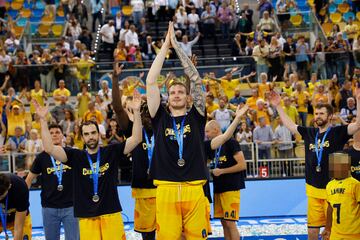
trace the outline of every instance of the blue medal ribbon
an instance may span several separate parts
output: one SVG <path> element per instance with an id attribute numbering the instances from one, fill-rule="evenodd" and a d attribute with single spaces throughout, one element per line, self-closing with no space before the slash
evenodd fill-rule
<path id="1" fill-rule="evenodd" d="M 180 130 L 178 131 L 176 122 L 174 117 L 172 117 L 173 124 L 173 128 L 177 143 L 178 143 L 179 149 L 179 159 L 182 160 L 183 158 L 183 148 L 184 126 L 186 115 L 185 115 L 181 121 Z"/>
<path id="2" fill-rule="evenodd" d="M 326 131 L 321 141 L 319 148 L 318 147 L 318 140 L 319 130 L 316 134 L 315 139 L 315 151 L 317 158 L 317 167 L 320 167 L 321 164 L 323 151 L 324 143 L 328 133 L 330 132 L 331 128 L 330 126 Z M 320 147 L 320 151 L 319 149 Z"/>
<path id="3" fill-rule="evenodd" d="M 144 132 L 145 139 L 147 146 L 148 163 L 148 169 L 150 169 L 152 160 L 153 152 L 155 144 L 154 139 L 154 133 L 151 137 L 149 141 L 149 138 L 144 128 L 143 130 L 143 134 Z"/>
<path id="4" fill-rule="evenodd" d="M 219 164 L 220 153 L 221 151 L 222 146 L 221 146 L 215 150 L 215 168 L 218 168 Z"/>
<path id="5" fill-rule="evenodd" d="M 0 216 L 3 230 L 7 239 L 8 236 L 7 231 L 7 216 L 8 200 L 8 194 L 6 197 L 5 204 L 5 208 L 4 210 L 1 206 L 0 209 L 1 207 Z"/>
<path id="6" fill-rule="evenodd" d="M 97 195 L 98 195 L 98 179 L 99 175 L 100 157 L 100 148 L 99 148 L 97 153 L 96 168 L 97 169 L 94 169 L 92 160 L 88 152 L 86 152 L 87 156 L 90 166 L 92 173 L 93 182 L 94 196 Z"/>
<path id="7" fill-rule="evenodd" d="M 55 172 L 54 172 L 57 177 L 58 181 L 58 185 L 62 185 L 62 177 L 63 169 L 63 165 L 64 164 L 60 163 L 60 170 L 58 170 L 58 167 L 57 167 L 55 159 L 54 160 L 53 156 L 50 156 L 54 169 Z"/>

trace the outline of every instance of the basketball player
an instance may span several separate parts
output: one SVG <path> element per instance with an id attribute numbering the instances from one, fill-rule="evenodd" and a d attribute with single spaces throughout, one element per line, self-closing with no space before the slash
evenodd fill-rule
<path id="1" fill-rule="evenodd" d="M 360 182 L 353 178 L 350 173 L 350 155 L 343 153 L 334 153 L 330 155 L 329 166 L 330 176 L 334 179 L 328 183 L 326 189 L 327 194 L 328 208 L 327 212 L 328 216 L 326 227 L 323 233 L 323 239 L 338 240 L 347 239 L 351 240 L 360 239 Z"/>
<path id="2" fill-rule="evenodd" d="M 223 135 L 220 126 L 214 119 L 210 121 L 206 124 L 205 133 L 209 140 L 205 142 L 205 149 L 208 159 L 215 159 L 212 172 L 213 176 L 214 192 L 214 218 L 220 218 L 223 227 L 225 239 L 234 240 L 241 238 L 237 229 L 236 222 L 239 218 L 240 196 L 240 189 L 245 188 L 244 178 L 245 174 L 243 172 L 246 168 L 245 160 L 239 144 L 235 139 L 231 138 L 236 128 L 239 124 L 241 120 L 241 116 L 249 109 L 246 104 L 241 110 L 238 106 L 235 119 Z M 229 137 L 225 136 L 229 133 Z"/>
<path id="3" fill-rule="evenodd" d="M 173 23 L 169 23 L 169 29 L 164 43 L 159 53 L 153 63 L 146 79 L 147 101 L 153 127 L 155 142 L 153 161 L 151 167 L 151 174 L 154 179 L 154 184 L 157 185 L 156 202 L 157 239 L 161 240 L 168 239 L 180 239 L 183 231 L 186 240 L 201 239 L 206 239 L 208 234 L 207 229 L 207 201 L 202 187 L 207 179 L 207 172 L 205 155 L 203 143 L 206 119 L 205 108 L 205 100 L 202 90 L 202 80 L 193 64 L 177 43 L 174 35 Z M 168 108 L 163 107 L 160 103 L 160 92 L 156 81 L 160 73 L 166 54 L 172 44 L 183 65 L 185 73 L 190 80 L 190 90 L 186 82 L 175 79 L 168 83 Z M 193 106 L 188 110 L 187 105 L 191 95 L 193 99 Z"/>
<path id="4" fill-rule="evenodd" d="M 29 173 L 26 179 L 26 183 L 29 189 L 30 189 L 32 182 L 37 176 L 41 175 L 41 199 L 43 222 L 44 230 L 46 239 L 60 239 L 61 222 L 63 224 L 65 233 L 65 238 L 71 240 L 79 240 L 79 225 L 78 220 L 74 217 L 73 200 L 72 171 L 71 167 L 63 164 L 59 161 L 55 159 L 44 151 L 35 158 Z M 53 124 L 49 126 L 49 130 L 53 144 L 56 146 L 62 146 L 63 134 L 62 129 L 59 125 Z"/>
<path id="5" fill-rule="evenodd" d="M 32 235 L 32 228 L 31 217 L 28 210 L 29 206 L 29 191 L 24 180 L 21 178 L 13 174 L 8 174 L 0 173 L 0 203 L 1 207 L 0 211 L 1 223 L 1 231 L 5 233 L 5 239 L 9 239 L 8 231 L 11 231 L 13 235 L 13 239 L 16 240 L 31 239 Z"/>
<path id="6" fill-rule="evenodd" d="M 350 155 L 351 161 L 351 173 L 352 177 L 360 181 L 360 130 L 353 135 L 353 144 L 350 148 L 343 151 Z"/>
<path id="7" fill-rule="evenodd" d="M 153 184 L 153 180 L 151 176 L 150 169 L 151 163 L 153 159 L 154 146 L 154 135 L 151 124 L 151 120 L 146 102 L 141 105 L 141 118 L 143 126 L 143 137 L 142 143 L 137 146 L 132 152 L 132 162 L 133 168 L 132 185 L 132 195 L 135 199 L 134 222 L 134 230 L 142 234 L 142 238 L 145 240 L 155 240 L 156 220 L 156 188 Z"/>
<path id="8" fill-rule="evenodd" d="M 74 207 L 74 216 L 79 218 L 80 236 L 80 240 L 95 239 L 125 239 L 124 229 L 121 214 L 121 208 L 118 196 L 117 187 L 117 180 L 119 159 L 130 152 L 141 142 L 142 136 L 141 131 L 142 127 L 141 124 L 140 111 L 141 97 L 138 92 L 134 92 L 134 96 L 131 105 L 134 116 L 133 135 L 123 143 L 115 144 L 104 147 L 99 147 L 99 134 L 98 125 L 94 122 L 84 122 L 80 127 L 82 137 L 86 146 L 85 150 L 72 149 L 55 146 L 52 142 L 45 117 L 46 118 L 48 111 L 47 107 L 41 107 L 35 101 L 36 111 L 41 119 L 41 124 L 42 138 L 45 151 L 56 159 L 66 164 L 73 169 Z"/>
<path id="9" fill-rule="evenodd" d="M 326 184 L 330 181 L 328 167 L 329 154 L 343 150 L 344 146 L 353 134 L 359 129 L 360 123 L 360 118 L 358 115 L 356 122 L 345 126 L 339 126 L 333 127 L 330 122 L 333 112 L 333 108 L 328 104 L 319 104 L 315 106 L 314 119 L 317 128 L 311 127 L 305 127 L 296 125 L 286 114 L 280 104 L 281 98 L 274 90 L 270 95 L 270 102 L 276 108 L 283 123 L 293 134 L 300 134 L 305 142 L 305 154 L 306 166 L 305 170 L 306 186 L 306 193 L 308 197 L 308 236 L 309 240 L 318 240 L 319 229 L 326 224 L 327 203 L 326 200 Z M 359 89 L 357 89 L 357 109 L 360 116 L 360 96 Z"/>

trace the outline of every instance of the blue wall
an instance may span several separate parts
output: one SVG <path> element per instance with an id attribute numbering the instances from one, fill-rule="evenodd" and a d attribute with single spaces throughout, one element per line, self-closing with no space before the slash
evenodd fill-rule
<path id="1" fill-rule="evenodd" d="M 241 191 L 241 204 L 240 217 L 276 216 L 306 215 L 306 207 L 307 205 L 305 193 L 305 183 L 304 179 L 295 179 L 291 180 L 268 180 L 246 181 L 246 189 Z M 131 188 L 128 186 L 119 186 L 118 190 L 123 210 L 123 220 L 126 222 L 133 221 L 133 217 L 134 201 L 131 197 Z M 32 218 L 33 227 L 42 227 L 42 222 L 40 198 L 40 190 L 32 190 L 30 193 L 30 211 Z"/>

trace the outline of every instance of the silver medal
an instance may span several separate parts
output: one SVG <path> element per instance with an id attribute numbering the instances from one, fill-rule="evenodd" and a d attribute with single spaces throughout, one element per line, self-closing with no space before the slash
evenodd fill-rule
<path id="1" fill-rule="evenodd" d="M 179 167 L 183 167 L 185 164 L 185 160 L 183 159 L 178 159 L 177 163 Z"/>
<path id="2" fill-rule="evenodd" d="M 316 172 L 321 172 L 321 166 L 317 165 L 319 166 L 316 166 Z"/>
<path id="3" fill-rule="evenodd" d="M 58 192 L 59 191 L 63 191 L 63 185 L 59 184 L 57 187 Z"/>
<path id="4" fill-rule="evenodd" d="M 92 201 L 96 203 L 99 202 L 99 198 L 100 200 L 99 195 L 95 194 L 94 196 L 93 194 L 92 200 L 94 200 Z"/>

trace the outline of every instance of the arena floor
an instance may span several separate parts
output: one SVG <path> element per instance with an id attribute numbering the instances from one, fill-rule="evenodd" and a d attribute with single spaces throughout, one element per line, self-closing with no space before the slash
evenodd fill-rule
<path id="1" fill-rule="evenodd" d="M 291 217 L 277 217 L 249 218 L 245 218 L 241 219 L 238 223 L 238 228 L 242 236 L 241 239 L 248 240 L 307 240 L 306 216 L 293 216 Z M 213 234 L 208 238 L 212 240 L 219 239 L 223 239 L 222 229 L 221 224 L 219 220 L 214 220 L 211 222 Z M 141 240 L 141 236 L 137 233 L 133 231 L 133 225 L 134 224 L 130 223 L 125 224 L 126 235 L 128 240 Z M 37 228 L 33 230 L 33 240 L 45 240 L 44 234 L 42 229 Z M 5 239 L 4 234 L 0 234 L 0 239 Z M 62 235 L 60 240 L 64 240 L 64 235 Z"/>

